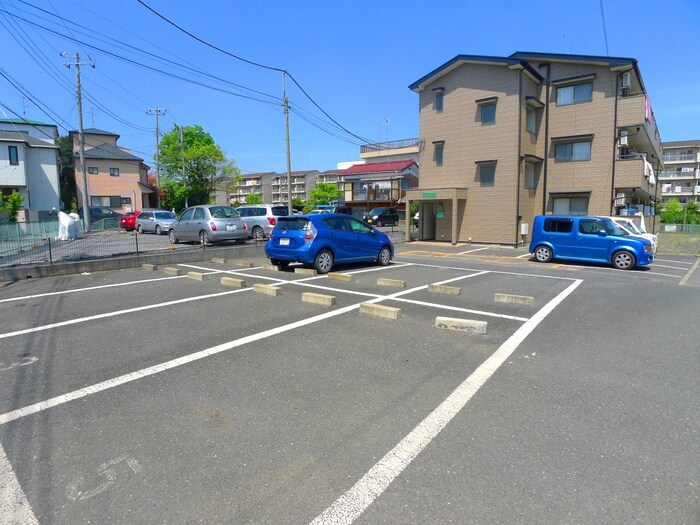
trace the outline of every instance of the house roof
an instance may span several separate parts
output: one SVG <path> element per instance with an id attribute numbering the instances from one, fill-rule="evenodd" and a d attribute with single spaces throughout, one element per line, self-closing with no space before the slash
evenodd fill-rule
<path id="1" fill-rule="evenodd" d="M 662 148 L 666 148 L 689 147 L 696 147 L 700 146 L 700 139 L 695 139 L 697 140 L 675 141 L 665 142 L 661 142 Z"/>
<path id="2" fill-rule="evenodd" d="M 100 135 L 112 136 L 119 138 L 119 135 L 112 132 L 107 131 L 96 128 L 83 128 L 83 134 Z M 72 130 L 69 134 L 77 134 L 80 132 L 77 130 Z"/>
<path id="3" fill-rule="evenodd" d="M 398 161 L 392 161 L 354 165 L 340 172 L 344 175 L 356 175 L 367 174 L 390 173 L 399 173 L 406 170 L 413 165 L 417 165 L 415 161 L 411 160 L 402 160 Z"/>
<path id="4" fill-rule="evenodd" d="M 0 123 L 19 124 L 39 126 L 43 126 L 58 127 L 54 124 L 23 118 L 13 118 L 15 119 L 9 118 L 11 119 L 0 119 Z"/>
<path id="5" fill-rule="evenodd" d="M 21 142 L 31 146 L 29 147 L 59 149 L 57 145 L 38 139 L 23 132 L 14 132 L 0 131 L 0 141 L 9 142 Z"/>
<path id="6" fill-rule="evenodd" d="M 119 148 L 108 144 L 103 144 L 98 146 L 85 150 L 85 158 L 88 159 L 117 160 L 135 160 L 140 162 L 144 162 L 142 158 L 136 156 L 126 152 Z M 78 152 L 74 152 L 74 156 L 78 156 Z"/>

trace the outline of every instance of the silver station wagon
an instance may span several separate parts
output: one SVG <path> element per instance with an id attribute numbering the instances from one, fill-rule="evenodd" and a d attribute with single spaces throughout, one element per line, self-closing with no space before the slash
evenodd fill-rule
<path id="1" fill-rule="evenodd" d="M 205 244 L 209 244 L 228 241 L 242 243 L 246 242 L 250 235 L 248 227 L 241 219 L 237 211 L 230 206 L 212 205 L 201 205 L 187 208 L 180 215 L 175 222 L 171 224 L 168 232 L 170 243 L 175 244 L 182 241 L 195 241 Z"/>

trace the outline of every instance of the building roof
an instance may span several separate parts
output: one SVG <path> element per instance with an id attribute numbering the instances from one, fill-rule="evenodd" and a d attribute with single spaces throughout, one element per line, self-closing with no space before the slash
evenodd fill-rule
<path id="1" fill-rule="evenodd" d="M 126 152 L 119 148 L 108 144 L 104 144 L 85 150 L 85 159 L 108 160 L 135 160 L 140 162 L 144 162 L 142 158 L 136 156 Z M 74 152 L 74 156 L 78 157 L 78 152 Z"/>
<path id="2" fill-rule="evenodd" d="M 241 176 L 245 179 L 260 178 L 266 176 L 276 175 L 276 173 L 274 172 L 260 172 L 256 173 L 246 173 Z"/>
<path id="3" fill-rule="evenodd" d="M 0 131 L 0 141 L 9 142 L 20 142 L 25 143 L 31 147 L 59 149 L 57 145 L 36 138 L 24 132 L 16 132 Z"/>
<path id="4" fill-rule="evenodd" d="M 700 139 L 695 139 L 697 140 L 675 141 L 665 142 L 661 142 L 662 148 L 668 148 L 691 147 L 700 147 Z"/>
<path id="5" fill-rule="evenodd" d="M 361 164 L 357 164 L 340 172 L 344 175 L 376 174 L 381 173 L 399 173 L 406 170 L 413 165 L 417 165 L 415 161 L 408 159 L 410 160 L 391 161 L 375 163 Z"/>
<path id="6" fill-rule="evenodd" d="M 96 128 L 83 128 L 83 134 L 100 135 L 112 136 L 119 138 L 119 135 L 112 132 L 107 131 Z M 80 132 L 77 130 L 72 130 L 69 134 L 77 134 Z"/>
<path id="7" fill-rule="evenodd" d="M 634 68 L 643 86 L 637 65 L 637 60 L 633 58 L 586 55 L 577 55 L 548 53 L 526 52 L 518 51 L 507 57 L 502 57 L 471 55 L 458 55 L 413 83 L 408 87 L 414 91 L 420 91 L 427 84 L 462 65 L 468 63 L 475 63 L 506 66 L 515 69 L 523 68 L 540 81 L 545 79 L 531 63 L 537 66 L 542 62 L 584 63 L 610 67 L 612 69 Z"/>
<path id="8" fill-rule="evenodd" d="M 38 126 L 48 126 L 58 128 L 55 124 L 51 123 L 47 123 L 24 118 L 17 118 L 13 119 L 11 118 L 9 119 L 0 119 L 0 123 L 19 124 Z"/>

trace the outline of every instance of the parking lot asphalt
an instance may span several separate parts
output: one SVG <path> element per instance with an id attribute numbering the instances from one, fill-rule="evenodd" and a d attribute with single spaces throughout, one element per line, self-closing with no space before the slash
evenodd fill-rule
<path id="1" fill-rule="evenodd" d="M 523 250 L 412 244 L 398 245 L 396 260 L 389 267 L 349 266 L 338 268 L 344 279 L 270 269 L 258 254 L 214 263 L 211 259 L 174 264 L 180 275 L 139 268 L 0 283 L 0 523 L 697 523 L 700 496 L 698 379 L 696 257 L 659 258 L 651 268 L 621 272 L 601 265 L 537 264 Z M 305 292 L 334 298 L 329 306 L 303 301 Z M 378 315 L 396 314 L 395 320 L 364 312 L 364 304 L 383 308 Z M 240 288 L 222 285 L 222 276 L 243 280 Z M 276 295 L 263 294 L 255 285 L 271 287 Z"/>

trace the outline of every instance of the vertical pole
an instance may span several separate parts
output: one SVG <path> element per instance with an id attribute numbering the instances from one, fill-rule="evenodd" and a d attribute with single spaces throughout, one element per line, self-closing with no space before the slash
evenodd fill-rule
<path id="1" fill-rule="evenodd" d="M 149 108 L 146 113 L 155 115 L 156 121 L 156 176 L 157 180 L 156 184 L 158 189 L 157 194 L 157 208 L 161 209 L 161 195 L 160 172 L 159 142 L 159 138 L 160 134 L 159 129 L 159 115 L 161 114 L 165 115 L 168 110 L 158 107 L 153 109 Z"/>
<path id="2" fill-rule="evenodd" d="M 80 79 L 80 60 L 79 53 L 76 53 L 75 63 L 76 75 L 76 85 L 77 107 L 79 135 L 79 152 L 82 176 L 83 210 L 83 218 L 86 231 L 90 231 L 90 215 L 89 211 L 90 205 L 90 200 L 88 192 L 87 174 L 85 158 L 85 152 L 82 109 L 81 82 Z"/>
<path id="3" fill-rule="evenodd" d="M 292 203 L 291 180 L 291 158 L 290 145 L 289 122 L 289 106 L 286 94 L 286 85 L 285 80 L 286 76 L 286 72 L 283 72 L 283 97 L 285 121 L 286 141 L 286 152 L 287 174 L 288 198 L 288 214 L 292 216 L 293 210 Z"/>

